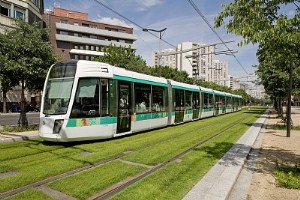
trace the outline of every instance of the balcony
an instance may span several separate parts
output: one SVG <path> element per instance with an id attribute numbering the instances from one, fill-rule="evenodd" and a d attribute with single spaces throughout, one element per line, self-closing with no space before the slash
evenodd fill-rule
<path id="1" fill-rule="evenodd" d="M 104 36 L 108 37 L 112 37 L 120 39 L 134 40 L 133 41 L 137 40 L 137 36 L 135 35 L 126 33 L 109 31 L 100 29 L 93 28 L 76 25 L 67 24 L 56 22 L 56 28 L 60 30 L 64 30 L 68 31 L 84 33 L 88 34 Z"/>
<path id="2" fill-rule="evenodd" d="M 110 44 L 118 46 L 120 46 L 124 47 L 129 48 L 130 45 L 132 49 L 136 49 L 136 47 L 132 44 L 123 43 L 117 42 L 108 41 L 95 39 L 89 38 L 78 37 L 66 35 L 58 34 L 56 34 L 56 40 L 61 41 L 69 42 L 74 43 L 85 44 L 90 45 L 105 46 L 109 46 Z"/>
<path id="3" fill-rule="evenodd" d="M 0 13 L 0 25 L 6 27 L 10 28 L 8 27 L 13 27 L 14 25 L 14 19 L 6 16 L 5 15 L 1 15 Z"/>

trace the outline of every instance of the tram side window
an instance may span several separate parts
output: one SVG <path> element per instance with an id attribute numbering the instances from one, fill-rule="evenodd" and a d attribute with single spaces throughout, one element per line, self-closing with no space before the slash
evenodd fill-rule
<path id="1" fill-rule="evenodd" d="M 209 94 L 205 93 L 204 94 L 204 108 L 210 108 L 211 107 L 209 99 Z"/>
<path id="2" fill-rule="evenodd" d="M 97 78 L 83 78 L 79 80 L 75 96 L 73 105 L 70 117 L 73 118 L 81 118 L 98 117 L 100 116 L 99 107 L 99 79 Z"/>
<path id="3" fill-rule="evenodd" d="M 185 105 L 186 109 L 191 109 L 192 107 L 191 108 L 192 104 L 192 92 L 188 91 L 185 91 Z"/>
<path id="4" fill-rule="evenodd" d="M 175 104 L 174 106 L 176 110 L 183 110 L 184 108 L 184 92 L 183 90 L 175 89 Z"/>
<path id="5" fill-rule="evenodd" d="M 135 103 L 134 108 L 136 113 L 145 113 L 150 112 L 150 102 L 151 86 L 149 85 L 136 83 L 134 88 L 135 92 Z"/>
<path id="6" fill-rule="evenodd" d="M 102 97 L 101 106 L 102 107 L 101 109 L 102 113 L 101 111 L 101 116 L 108 116 L 109 114 L 109 83 L 108 79 L 101 79 L 101 99 Z"/>
<path id="7" fill-rule="evenodd" d="M 193 104 L 192 105 L 193 109 L 199 109 L 200 107 L 200 100 L 199 93 L 197 92 L 193 92 L 193 103 L 192 101 Z"/>
<path id="8" fill-rule="evenodd" d="M 165 88 L 163 87 L 153 86 L 152 89 L 152 94 L 153 98 L 152 103 L 152 112 L 157 112 L 164 111 L 166 110 L 165 106 L 165 102 L 164 99 L 166 92 L 165 93 Z"/>

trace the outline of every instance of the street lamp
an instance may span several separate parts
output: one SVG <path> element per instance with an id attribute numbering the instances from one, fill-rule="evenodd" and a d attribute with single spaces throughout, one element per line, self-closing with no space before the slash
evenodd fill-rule
<path id="1" fill-rule="evenodd" d="M 161 71 L 160 62 L 160 58 L 161 56 L 159 55 L 161 50 L 161 45 L 162 33 L 168 28 L 160 29 L 162 30 L 149 29 L 143 28 L 143 31 L 146 32 L 151 31 L 160 33 L 159 34 L 159 47 L 158 58 L 159 72 L 159 76 L 161 76 Z"/>

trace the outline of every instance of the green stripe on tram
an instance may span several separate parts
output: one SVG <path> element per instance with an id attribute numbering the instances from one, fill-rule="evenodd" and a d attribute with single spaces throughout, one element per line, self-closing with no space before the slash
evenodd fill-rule
<path id="1" fill-rule="evenodd" d="M 73 119 L 69 119 L 67 123 L 66 127 L 77 127 L 86 126 L 101 125 L 112 124 L 117 123 L 117 117 L 102 117 L 98 118 L 87 118 Z"/>
<path id="2" fill-rule="evenodd" d="M 205 108 L 204 107 L 203 112 L 206 112 L 213 111 L 213 108 Z"/>
<path id="3" fill-rule="evenodd" d="M 140 114 L 136 114 L 135 117 L 136 121 L 139 121 L 152 119 L 163 118 L 168 117 L 168 113 L 166 112 L 158 112 L 154 113 L 150 113 Z"/>
<path id="4" fill-rule="evenodd" d="M 164 83 L 157 82 L 146 80 L 139 79 L 135 78 L 122 76 L 116 75 L 114 75 L 113 78 L 117 80 L 128 81 L 133 82 L 146 84 L 158 86 L 167 87 L 168 85 Z"/>

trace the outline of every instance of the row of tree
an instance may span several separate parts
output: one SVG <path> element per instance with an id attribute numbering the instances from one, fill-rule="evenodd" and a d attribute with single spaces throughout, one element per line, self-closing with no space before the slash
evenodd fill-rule
<path id="1" fill-rule="evenodd" d="M 6 95 L 9 90 L 16 86 L 21 86 L 21 113 L 19 122 L 23 125 L 27 125 L 27 120 L 25 110 L 25 96 L 24 94 L 25 88 L 32 91 L 37 90 L 42 90 L 47 71 L 52 64 L 57 61 L 57 57 L 53 54 L 51 43 L 50 45 L 48 32 L 37 24 L 30 25 L 22 20 L 17 20 L 14 28 L 0 35 L 0 80 L 3 98 L 3 112 L 7 112 L 6 103 Z"/>
<path id="2" fill-rule="evenodd" d="M 257 43 L 259 46 L 257 53 L 259 64 L 257 67 L 257 74 L 260 79 L 260 82 L 264 87 L 266 91 L 274 101 L 279 113 L 282 113 L 281 101 L 288 101 L 287 118 L 287 136 L 290 136 L 291 94 L 299 93 L 300 51 L 300 33 L 299 29 L 300 23 L 300 9 L 298 5 L 299 0 L 233 0 L 235 1 L 227 5 L 223 5 L 224 10 L 216 17 L 215 24 L 216 29 L 223 25 L 229 32 L 243 37 L 241 45 L 252 43 Z"/>
<path id="3" fill-rule="evenodd" d="M 26 126 L 28 126 L 25 109 L 25 97 L 24 93 L 25 89 L 32 91 L 38 91 L 42 90 L 45 78 L 49 67 L 60 59 L 53 52 L 49 40 L 49 36 L 47 30 L 40 28 L 38 24 L 29 25 L 22 20 L 17 20 L 15 28 L 8 31 L 4 34 L 0 34 L 0 82 L 2 90 L 3 100 L 3 111 L 7 113 L 6 102 L 6 95 L 9 90 L 16 86 L 21 86 L 21 111 L 19 123 Z M 176 81 L 192 84 L 196 84 L 207 88 L 237 94 L 243 96 L 244 102 L 251 102 L 255 101 L 243 90 L 232 91 L 227 87 L 222 86 L 209 82 L 198 80 L 188 77 L 187 72 L 164 66 L 147 67 L 145 59 L 144 61 L 141 56 L 135 54 L 134 50 L 130 48 L 118 47 L 110 45 L 105 50 L 104 56 L 96 58 L 96 61 L 104 62 L 116 66 L 125 68 L 133 71 L 156 76 L 160 75 L 168 79 L 172 79 Z"/>

